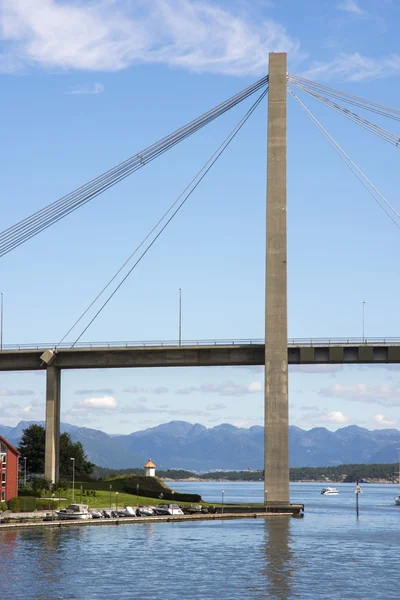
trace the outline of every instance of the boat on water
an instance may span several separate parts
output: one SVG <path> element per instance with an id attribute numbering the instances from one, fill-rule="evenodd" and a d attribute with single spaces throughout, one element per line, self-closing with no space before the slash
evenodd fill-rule
<path id="1" fill-rule="evenodd" d="M 400 495 L 396 497 L 395 500 L 395 504 L 398 506 L 400 506 Z"/>
<path id="2" fill-rule="evenodd" d="M 337 489 L 332 487 L 326 487 L 322 489 L 321 494 L 324 495 L 338 495 L 339 493 Z"/>
<path id="3" fill-rule="evenodd" d="M 65 508 L 60 510 L 56 513 L 58 518 L 62 520 L 83 520 L 90 519 L 92 516 L 89 510 L 88 505 L 84 504 L 71 504 Z"/>
<path id="4" fill-rule="evenodd" d="M 152 516 L 155 514 L 153 506 L 141 506 L 137 508 L 137 512 L 138 516 Z"/>
<path id="5" fill-rule="evenodd" d="M 154 512 L 159 515 L 182 515 L 184 514 L 179 505 L 175 504 L 159 504 L 154 508 Z"/>

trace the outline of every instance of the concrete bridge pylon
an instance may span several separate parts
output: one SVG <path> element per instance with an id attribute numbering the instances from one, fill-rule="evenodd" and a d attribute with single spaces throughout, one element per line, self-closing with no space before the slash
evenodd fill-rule
<path id="1" fill-rule="evenodd" d="M 60 427 L 60 400 L 61 378 L 61 369 L 53 366 L 47 366 L 46 373 L 46 427 L 45 450 L 45 477 L 49 479 L 54 483 L 59 480 Z"/>
<path id="2" fill-rule="evenodd" d="M 286 188 L 287 124 L 286 105 L 287 91 L 287 53 L 270 53 L 269 58 L 268 125 L 267 158 L 267 199 L 266 254 L 265 347 L 265 399 L 264 468 L 264 498 L 267 506 L 281 506 L 289 504 L 288 407 L 288 366 L 287 343 L 287 194 Z"/>

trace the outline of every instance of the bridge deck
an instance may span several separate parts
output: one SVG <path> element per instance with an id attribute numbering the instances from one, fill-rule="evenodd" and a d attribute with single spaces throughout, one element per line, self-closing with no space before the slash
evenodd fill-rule
<path id="1" fill-rule="evenodd" d="M 264 343 L 241 343 L 198 345 L 118 346 L 66 348 L 58 348 L 52 366 L 62 369 L 132 368 L 147 367 L 184 367 L 219 366 L 245 366 L 264 365 Z M 304 343 L 288 343 L 288 365 L 333 364 L 361 364 L 400 363 L 400 342 L 379 340 L 375 342 L 356 342 L 340 343 L 336 342 Z M 47 365 L 40 358 L 47 345 L 41 347 L 31 348 L 7 349 L 0 352 L 0 371 L 38 370 L 45 369 Z"/>

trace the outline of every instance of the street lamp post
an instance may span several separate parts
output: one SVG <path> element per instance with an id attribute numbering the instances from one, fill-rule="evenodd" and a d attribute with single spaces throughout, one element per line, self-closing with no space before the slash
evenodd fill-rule
<path id="1" fill-rule="evenodd" d="M 4 298 L 4 294 L 5 293 L 1 292 L 1 296 L 0 319 L 0 348 L 1 352 L 3 348 L 3 308 Z"/>
<path id="2" fill-rule="evenodd" d="M 71 457 L 72 465 L 72 503 L 74 503 L 74 496 L 75 478 L 75 458 Z"/>
<path id="3" fill-rule="evenodd" d="M 112 486 L 110 483 L 109 487 L 110 495 L 110 512 L 112 508 L 112 500 L 111 496 L 112 490 Z"/>
<path id="4" fill-rule="evenodd" d="M 117 517 L 118 515 L 118 491 L 116 491 L 116 507 Z"/>
<path id="5" fill-rule="evenodd" d="M 182 337 L 182 288 L 179 288 L 179 346 L 181 345 Z"/>
<path id="6" fill-rule="evenodd" d="M 83 489 L 83 485 L 80 485 L 80 502 L 82 505 L 82 499 Z"/>
<path id="7" fill-rule="evenodd" d="M 224 507 L 224 491 L 223 489 L 221 493 L 222 495 L 222 505 L 221 512 L 223 515 Z"/>
<path id="8" fill-rule="evenodd" d="M 26 472 L 27 464 L 27 458 L 28 457 L 24 456 L 24 486 L 26 486 L 27 476 L 27 470 Z"/>
<path id="9" fill-rule="evenodd" d="M 137 495 L 137 508 L 138 506 L 138 496 L 139 488 L 139 484 L 136 485 Z"/>
<path id="10" fill-rule="evenodd" d="M 365 341 L 365 305 L 367 302 L 368 301 L 363 301 L 362 306 L 362 332 L 363 344 Z"/>

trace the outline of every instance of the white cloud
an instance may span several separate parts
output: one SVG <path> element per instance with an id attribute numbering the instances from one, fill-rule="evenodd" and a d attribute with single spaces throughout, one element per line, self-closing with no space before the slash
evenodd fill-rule
<path id="1" fill-rule="evenodd" d="M 238 384 L 231 381 L 227 381 L 219 384 L 209 383 L 203 384 L 197 387 L 196 386 L 192 386 L 185 388 L 181 388 L 177 390 L 177 394 L 186 395 L 194 393 L 207 394 L 215 394 L 223 396 L 239 396 L 263 392 L 263 383 L 258 381 L 252 382 L 248 384 Z"/>
<path id="2" fill-rule="evenodd" d="M 61 3 L 54 0 L 0 0 L 0 32 L 4 41 L 5 53 L 1 59 L 0 71 L 11 72 L 30 65 L 54 69 L 74 69 L 94 71 L 118 71 L 134 64 L 147 63 L 161 64 L 188 69 L 192 71 L 221 73 L 235 75 L 258 74 L 267 72 L 268 56 L 269 51 L 288 51 L 293 59 L 305 57 L 300 51 L 299 42 L 289 36 L 283 26 L 270 19 L 261 20 L 243 13 L 235 13 L 232 8 L 223 9 L 211 2 L 187 0 L 153 0 L 149 2 L 142 0 L 128 3 L 123 0 L 95 0 L 85 5 L 68 0 Z"/>
<path id="3" fill-rule="evenodd" d="M 344 424 L 349 422 L 349 418 L 339 411 L 333 411 L 329 413 L 325 417 L 321 417 L 321 420 L 325 420 L 324 421 L 329 423 Z"/>
<path id="4" fill-rule="evenodd" d="M 89 84 L 87 83 L 76 86 L 67 93 L 72 95 L 76 94 L 89 94 L 94 95 L 99 94 L 103 92 L 105 88 L 103 84 L 97 82 Z"/>
<path id="5" fill-rule="evenodd" d="M 263 426 L 263 423 L 262 418 L 245 419 L 237 417 L 229 417 L 229 423 L 235 426 L 235 427 L 244 428 L 249 428 L 255 426 Z"/>
<path id="6" fill-rule="evenodd" d="M 143 404 L 137 403 L 130 403 L 132 404 L 125 405 L 121 408 L 121 412 L 131 414 L 154 414 L 158 415 L 163 414 L 167 414 L 171 416 L 176 416 L 180 417 L 189 416 L 187 417 L 198 416 L 207 417 L 208 413 L 204 410 L 188 409 L 173 409 L 167 405 L 159 406 L 156 408 L 149 408 Z"/>
<path id="7" fill-rule="evenodd" d="M 151 391 L 158 395 L 160 394 L 164 394 L 169 392 L 169 388 L 168 388 L 164 386 L 160 386 L 153 388 Z"/>
<path id="8" fill-rule="evenodd" d="M 44 419 L 45 413 L 45 405 L 41 402 L 35 400 L 24 406 L 22 406 L 15 404 L 0 403 L 1 411 L 2 409 L 1 418 L 2 424 L 12 424 L 12 425 L 21 420 L 40 420 Z"/>
<path id="9" fill-rule="evenodd" d="M 153 388 L 139 388 L 136 386 L 129 386 L 123 390 L 126 393 L 138 394 L 139 393 L 153 393 L 157 395 L 165 394 L 169 392 L 170 391 L 168 387 L 161 385 L 160 385 Z"/>
<path id="10" fill-rule="evenodd" d="M 400 74 L 400 54 L 394 54 L 381 58 L 369 58 L 356 52 L 351 54 L 342 53 L 330 62 L 315 62 L 301 75 L 307 78 L 322 80 L 328 80 L 337 79 L 358 82 L 376 79 L 389 78 Z"/>
<path id="11" fill-rule="evenodd" d="M 343 425 L 349 423 L 351 419 L 338 410 L 327 412 L 316 406 L 303 406 L 299 408 L 303 416 L 296 420 L 295 424 L 301 427 L 309 428 L 311 426 L 324 426 L 328 427 L 333 425 Z"/>
<path id="12" fill-rule="evenodd" d="M 387 418 L 382 414 L 378 414 L 373 417 L 374 424 L 375 423 L 378 427 L 382 427 L 393 426 L 396 424 L 396 420 L 395 420 L 391 418 Z"/>
<path id="13" fill-rule="evenodd" d="M 81 409 L 86 409 L 113 410 L 117 408 L 117 404 L 116 399 L 112 396 L 105 396 L 101 397 L 97 397 L 87 398 L 80 401 L 76 408 Z"/>
<path id="14" fill-rule="evenodd" d="M 79 389 L 74 392 L 75 395 L 86 395 L 101 394 L 110 395 L 112 394 L 114 390 L 110 388 L 102 388 L 98 389 Z"/>
<path id="15" fill-rule="evenodd" d="M 124 388 L 124 392 L 129 393 L 139 393 L 140 390 L 139 389 L 137 386 L 128 386 L 125 390 Z"/>
<path id="16" fill-rule="evenodd" d="M 360 8 L 357 3 L 353 0 L 343 0 L 345 1 L 337 5 L 338 9 L 352 14 L 359 17 L 363 17 L 367 15 L 366 11 Z"/>
<path id="17" fill-rule="evenodd" d="M 222 403 L 211 403 L 206 406 L 206 410 L 211 411 L 216 411 L 224 409 L 226 409 L 226 405 Z"/>
<path id="18" fill-rule="evenodd" d="M 385 384 L 383 385 L 371 386 L 359 383 L 359 384 L 348 385 L 336 384 L 326 388 L 321 388 L 319 392 L 320 395 L 326 397 L 338 397 L 361 402 L 366 403 L 378 404 L 384 406 L 400 406 L 400 387 L 398 386 Z"/>
<path id="19" fill-rule="evenodd" d="M 264 384 L 261 382 L 257 381 L 249 384 L 247 387 L 248 392 L 252 393 L 253 392 L 257 393 L 259 392 L 263 392 L 264 388 Z"/>
<path id="20" fill-rule="evenodd" d="M 23 396 L 34 395 L 34 391 L 33 390 L 21 389 L 17 389 L 11 390 L 13 389 L 8 389 L 2 388 L 4 389 L 0 389 L 0 396 L 2 397 L 6 397 Z"/>

